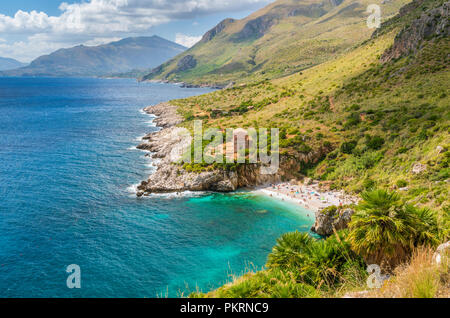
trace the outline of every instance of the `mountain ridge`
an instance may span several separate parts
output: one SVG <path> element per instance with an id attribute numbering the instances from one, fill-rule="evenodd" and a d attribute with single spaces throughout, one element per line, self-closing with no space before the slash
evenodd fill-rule
<path id="1" fill-rule="evenodd" d="M 180 45 L 165 39 L 158 36 L 151 36 L 149 37 L 131 37 L 101 45 L 93 46 L 78 45 L 70 48 L 65 48 L 57 50 L 47 55 L 40 56 L 25 67 L 0 73 L 1 76 L 59 76 L 64 77 L 89 76 L 107 76 L 116 73 L 123 73 L 138 69 L 149 69 L 171 58 L 184 51 L 186 48 Z"/>
<path id="2" fill-rule="evenodd" d="M 21 67 L 23 67 L 27 65 L 26 63 L 23 63 L 15 59 L 11 58 L 0 57 L 0 71 L 4 71 L 14 69 Z"/>
<path id="3" fill-rule="evenodd" d="M 205 34 L 199 43 L 171 60 L 159 66 L 140 79 L 145 80 L 158 80 L 176 82 L 183 82 L 196 85 L 225 86 L 231 82 L 257 81 L 282 77 L 322 63 L 370 37 L 373 32 L 366 25 L 367 16 L 366 9 L 371 2 L 367 0 L 354 1 L 350 0 L 279 0 L 241 20 L 225 19 Z M 394 0 L 381 5 L 383 14 L 386 19 L 396 14 L 401 5 L 408 0 Z M 177 70 L 178 62 L 188 55 L 195 62 L 190 69 Z"/>

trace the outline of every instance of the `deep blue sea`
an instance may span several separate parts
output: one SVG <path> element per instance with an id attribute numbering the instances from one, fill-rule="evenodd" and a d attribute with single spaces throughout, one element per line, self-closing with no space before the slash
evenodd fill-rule
<path id="1" fill-rule="evenodd" d="M 154 130 L 151 117 L 142 113 L 142 107 L 168 100 L 206 93 L 209 89 L 188 89 L 166 84 L 139 83 L 131 80 L 22 78 L 0 78 L 0 297 L 177 297 L 198 289 L 207 291 L 227 281 L 230 274 L 239 274 L 248 269 L 261 268 L 276 240 L 283 233 L 296 230 L 308 231 L 313 222 L 305 210 L 293 205 L 248 193 L 228 194 L 188 194 L 181 197 L 158 196 L 138 200 L 132 190 L 134 185 L 147 178 L 152 171 L 151 160 L 134 148 L 139 142 L 139 137 Z M 68 289 L 66 267 L 77 263 L 81 269 L 81 289 Z"/>

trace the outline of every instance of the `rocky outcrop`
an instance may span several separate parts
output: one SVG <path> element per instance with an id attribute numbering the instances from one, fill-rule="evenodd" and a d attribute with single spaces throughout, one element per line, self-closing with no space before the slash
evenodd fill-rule
<path id="1" fill-rule="evenodd" d="M 200 172 L 194 172 L 185 170 L 179 162 L 182 158 L 183 154 L 190 150 L 191 137 L 188 131 L 183 128 L 173 126 L 145 137 L 145 142 L 138 146 L 139 149 L 147 150 L 152 152 L 152 158 L 161 160 L 155 173 L 151 175 L 147 181 L 142 182 L 138 189 L 138 196 L 141 196 L 152 193 L 160 193 L 190 191 L 205 191 L 232 192 L 239 188 L 278 182 L 291 178 L 295 175 L 291 172 L 299 170 L 298 163 L 294 161 L 282 161 L 279 173 L 271 175 L 262 174 L 259 164 L 237 166 L 236 170 L 232 171 L 227 171 L 216 169 Z"/>
<path id="2" fill-rule="evenodd" d="M 427 170 L 427 166 L 424 164 L 419 163 L 415 163 L 412 167 L 411 172 L 414 174 L 420 174 L 426 171 Z"/>
<path id="3" fill-rule="evenodd" d="M 353 214 L 355 214 L 353 210 L 348 208 L 340 210 L 336 207 L 329 207 L 317 212 L 316 213 L 316 221 L 314 225 L 311 229 L 314 232 L 322 236 L 329 236 L 333 234 L 335 229 L 337 231 L 347 228 Z"/>
<path id="4" fill-rule="evenodd" d="M 193 55 L 187 55 L 182 58 L 181 58 L 177 64 L 177 68 L 176 68 L 175 72 L 183 72 L 196 67 L 197 65 L 197 61 Z"/>
<path id="5" fill-rule="evenodd" d="M 159 193 L 189 191 L 207 191 L 230 192 L 240 188 L 278 182 L 298 177 L 296 172 L 300 170 L 300 161 L 292 159 L 281 158 L 280 167 L 276 174 L 262 174 L 260 164 L 254 164 L 238 165 L 235 170 L 231 171 L 210 168 L 206 171 L 200 172 L 186 171 L 180 163 L 185 153 L 190 152 L 191 136 L 187 129 L 175 126 L 183 120 L 176 110 L 176 107 L 166 103 L 162 103 L 156 106 L 152 106 L 145 109 L 146 112 L 158 116 L 155 121 L 158 126 L 163 127 L 160 131 L 145 136 L 138 149 L 150 151 L 153 159 L 159 159 L 156 172 L 138 186 L 138 197 L 152 193 Z"/>
<path id="6" fill-rule="evenodd" d="M 198 43 L 205 43 L 210 41 L 219 34 L 229 25 L 235 22 L 236 20 L 229 18 L 222 21 L 216 26 L 205 34 L 202 38 L 202 40 Z"/>
<path id="7" fill-rule="evenodd" d="M 433 256 L 433 261 L 437 264 L 441 264 L 444 260 L 446 258 L 450 257 L 450 240 L 449 242 L 442 244 L 438 247 L 434 255 Z"/>
<path id="8" fill-rule="evenodd" d="M 193 55 L 186 55 L 179 60 L 175 69 L 170 72 L 164 76 L 164 81 L 162 82 L 167 81 L 167 78 L 171 77 L 169 76 L 178 72 L 183 72 L 191 69 L 196 67 L 197 65 L 197 61 Z M 169 62 L 166 63 L 161 65 L 151 70 L 150 73 L 142 77 L 141 81 L 146 81 L 150 80 L 156 76 L 162 74 L 165 70 Z"/>
<path id="9" fill-rule="evenodd" d="M 236 40 L 241 41 L 249 39 L 256 39 L 261 37 L 274 25 L 278 22 L 280 16 L 274 15 L 265 15 L 249 21 L 248 21 L 240 32 L 236 36 Z"/>
<path id="10" fill-rule="evenodd" d="M 284 173 L 272 175 L 265 175 L 260 173 L 260 167 L 257 165 L 247 165 L 238 167 L 236 171 L 231 171 L 215 170 L 200 172 L 189 172 L 185 170 L 179 165 L 173 164 L 168 164 L 165 159 L 158 167 L 157 171 L 146 181 L 142 182 L 138 189 L 138 196 L 154 193 L 181 192 L 186 191 L 206 191 L 231 192 L 240 188 L 258 185 L 279 182 L 287 179 L 292 176 Z"/>
<path id="11" fill-rule="evenodd" d="M 449 14 L 450 2 L 446 2 L 440 7 L 429 10 L 421 15 L 418 19 L 414 20 L 411 25 L 402 30 L 396 37 L 393 46 L 386 51 L 381 57 L 381 61 L 385 62 L 404 56 L 411 54 L 415 54 L 420 48 L 423 41 L 437 37 L 449 37 Z M 407 13 L 401 11 L 400 15 Z M 411 5 L 405 8 L 413 8 Z"/>
<path id="12" fill-rule="evenodd" d="M 158 127 L 165 128 L 171 127 L 180 124 L 184 119 L 179 115 L 177 111 L 177 107 L 171 105 L 167 103 L 161 103 L 157 105 L 145 108 L 144 111 L 149 114 L 154 115 L 158 117 L 154 121 Z"/>

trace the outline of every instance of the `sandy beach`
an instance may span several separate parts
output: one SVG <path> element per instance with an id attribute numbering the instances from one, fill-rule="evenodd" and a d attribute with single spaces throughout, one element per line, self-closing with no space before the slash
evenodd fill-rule
<path id="1" fill-rule="evenodd" d="M 284 182 L 285 183 L 274 184 L 256 189 L 255 193 L 263 194 L 273 198 L 298 204 L 307 209 L 316 212 L 326 207 L 335 205 L 336 206 L 354 204 L 358 202 L 358 198 L 344 193 L 343 191 L 320 191 L 319 187 L 317 183 L 309 185 L 303 185 Z"/>

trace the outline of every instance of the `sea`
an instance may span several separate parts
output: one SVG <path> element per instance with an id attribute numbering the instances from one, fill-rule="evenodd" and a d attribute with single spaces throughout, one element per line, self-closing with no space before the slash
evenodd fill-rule
<path id="1" fill-rule="evenodd" d="M 0 297 L 26 297 L 85 298 L 110 297 L 126 298 L 185 297 L 196 291 L 207 292 L 229 281 L 234 276 L 263 268 L 278 236 L 291 231 L 308 231 L 313 223 L 312 213 L 294 204 L 243 191 L 232 194 L 208 193 L 184 193 L 180 195 L 155 195 L 145 198 L 136 198 L 136 186 L 156 169 L 151 158 L 135 148 L 145 134 L 159 129 L 142 109 L 160 102 L 208 93 L 210 88 L 183 88 L 177 85 L 158 83 L 141 83 L 131 79 L 41 78 L 0 78 Z M 69 265 L 76 265 L 79 272 L 67 272 Z M 81 284 L 73 289 L 74 273 Z"/>

